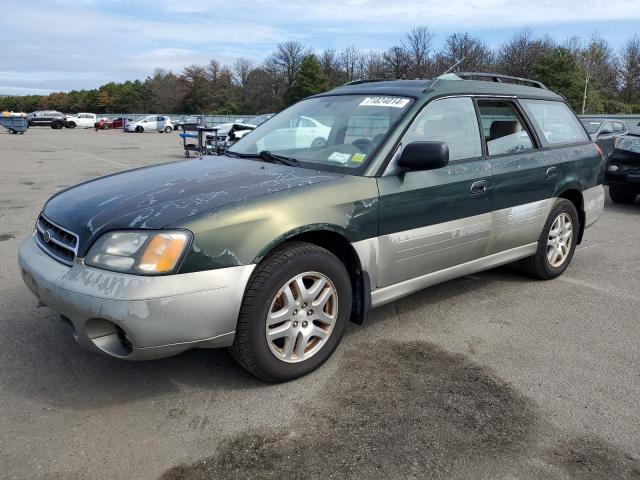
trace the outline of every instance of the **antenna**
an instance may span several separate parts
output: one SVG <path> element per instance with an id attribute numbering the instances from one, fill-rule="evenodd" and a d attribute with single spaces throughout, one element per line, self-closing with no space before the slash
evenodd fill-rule
<path id="1" fill-rule="evenodd" d="M 437 77 L 431 86 L 432 89 L 437 83 L 443 75 L 445 75 L 449 73 L 465 59 L 467 57 L 461 57 L 461 58 L 442 74 Z"/>

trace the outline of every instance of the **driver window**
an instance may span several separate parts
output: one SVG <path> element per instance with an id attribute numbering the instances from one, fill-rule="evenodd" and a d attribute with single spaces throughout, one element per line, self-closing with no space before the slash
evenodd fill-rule
<path id="1" fill-rule="evenodd" d="M 403 141 L 403 145 L 418 141 L 432 141 L 443 142 L 448 145 L 450 161 L 481 157 L 482 152 L 479 128 L 476 114 L 472 99 L 468 97 L 460 97 L 458 98 L 449 98 L 435 101 L 429 104 L 418 116 L 410 128 Z"/>

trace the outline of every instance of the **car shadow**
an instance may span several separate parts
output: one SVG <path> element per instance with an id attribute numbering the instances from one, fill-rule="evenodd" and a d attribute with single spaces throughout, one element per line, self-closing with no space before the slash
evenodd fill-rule
<path id="1" fill-rule="evenodd" d="M 35 309 L 35 302 L 29 301 L 19 307 L 19 313 L 2 320 L 4 334 L 0 337 L 0 351 L 4 352 L 3 369 L 4 373 L 0 378 L 0 388 L 12 390 L 16 395 L 36 399 L 44 403 L 69 408 L 98 408 L 176 393 L 185 385 L 206 389 L 238 390 L 268 388 L 273 386 L 260 381 L 248 373 L 236 363 L 226 349 L 194 349 L 175 356 L 157 360 L 138 362 L 127 362 L 88 351 L 76 344 L 67 326 L 59 320 L 57 314 L 46 307 Z M 531 281 L 512 267 L 509 266 L 454 280 L 428 288 L 377 310 L 363 327 L 352 325 L 347 329 L 347 337 L 355 332 L 364 333 L 368 325 L 373 325 L 397 318 L 398 312 L 406 313 L 424 310 L 428 304 L 436 302 L 459 302 L 460 298 L 489 283 Z M 17 298 L 21 295 L 16 291 L 8 297 Z"/>
<path id="2" fill-rule="evenodd" d="M 69 408 L 91 409 L 120 404 L 177 393 L 186 385 L 195 386 L 199 389 L 222 389 L 229 390 L 257 389 L 269 386 L 245 371 L 236 363 L 226 349 L 196 349 L 171 357 L 152 361 L 130 362 L 116 359 L 86 350 L 75 343 L 68 327 L 58 319 L 57 314 L 46 307 L 36 309 L 36 303 L 29 301 L 21 305 L 20 312 L 0 319 L 3 332 L 0 338 L 0 348 L 2 363 L 0 370 L 0 390 L 10 391 L 19 398 L 24 397 L 37 400 L 47 405 Z M 10 298 L 17 298 L 19 293 L 6 292 Z"/>

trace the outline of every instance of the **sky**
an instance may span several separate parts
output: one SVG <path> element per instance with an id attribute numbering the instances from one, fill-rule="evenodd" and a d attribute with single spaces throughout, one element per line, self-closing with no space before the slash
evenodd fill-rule
<path id="1" fill-rule="evenodd" d="M 490 48 L 497 48 L 517 31 L 527 27 L 536 35 L 548 35 L 559 42 L 575 34 L 587 40 L 596 31 L 617 50 L 634 34 L 640 32 L 640 0 L 328 0 L 324 1 L 262 0 L 191 1 L 177 0 L 0 0 L 0 94 L 35 94 L 97 87 L 107 82 L 144 79 L 158 67 L 179 73 L 185 65 L 207 62 L 213 58 L 230 65 L 236 57 L 243 56 L 259 63 L 282 41 L 296 40 L 317 51 L 327 48 L 340 49 L 350 45 L 365 49 L 385 49 L 399 42 L 405 32 L 418 25 L 428 26 L 434 33 L 434 47 L 438 48 L 449 33 L 466 31 L 483 39 Z"/>

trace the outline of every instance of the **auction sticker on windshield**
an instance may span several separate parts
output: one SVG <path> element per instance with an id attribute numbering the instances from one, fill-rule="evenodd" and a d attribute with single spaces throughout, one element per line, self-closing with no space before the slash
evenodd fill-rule
<path id="1" fill-rule="evenodd" d="M 358 105 L 361 106 L 389 107 L 400 108 L 404 108 L 411 100 L 407 98 L 391 97 L 367 97 Z"/>

